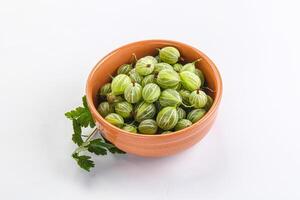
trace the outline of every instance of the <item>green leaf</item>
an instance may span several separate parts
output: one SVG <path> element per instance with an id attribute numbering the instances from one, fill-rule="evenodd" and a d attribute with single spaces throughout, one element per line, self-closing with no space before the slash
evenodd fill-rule
<path id="1" fill-rule="evenodd" d="M 73 142 L 79 146 L 83 143 L 83 141 L 81 135 L 82 130 L 81 129 L 80 124 L 76 121 L 78 120 L 73 119 L 73 128 L 74 132 L 72 136 L 72 138 Z"/>
<path id="2" fill-rule="evenodd" d="M 108 148 L 109 152 L 115 154 L 116 153 L 121 154 L 125 154 L 127 153 L 119 149 L 109 141 L 105 138 L 103 136 L 103 138 L 106 143 L 106 144 L 110 144 L 111 146 L 112 147 Z"/>
<path id="3" fill-rule="evenodd" d="M 68 119 L 72 120 L 72 116 L 71 112 L 66 112 L 65 115 Z"/>
<path id="4" fill-rule="evenodd" d="M 95 127 L 95 124 L 91 114 L 89 110 L 86 98 L 86 96 L 83 96 L 82 99 L 83 105 L 86 110 L 88 114 L 87 121 L 89 121 L 89 125 L 91 128 Z"/>
<path id="5" fill-rule="evenodd" d="M 78 118 L 80 115 L 86 112 L 86 109 L 82 107 L 79 107 L 75 108 L 75 109 L 65 113 L 65 116 L 71 120 L 74 119 Z"/>
<path id="6" fill-rule="evenodd" d="M 114 148 L 107 149 L 112 153 L 115 154 L 125 154 L 127 153 L 121 150 L 116 147 L 112 147 Z"/>
<path id="7" fill-rule="evenodd" d="M 88 151 L 96 154 L 97 155 L 107 155 L 107 150 L 105 148 L 105 144 L 104 146 L 102 141 L 101 143 L 101 139 L 97 139 L 90 141 L 90 142 L 88 146 Z"/>
<path id="8" fill-rule="evenodd" d="M 92 161 L 90 156 L 88 156 L 84 155 L 80 156 L 76 153 L 72 154 L 72 156 L 76 161 L 79 166 L 83 169 L 87 171 L 90 171 L 90 168 L 94 167 L 95 165 L 93 161 Z"/>
<path id="9" fill-rule="evenodd" d="M 65 113 L 65 115 L 68 119 L 72 120 L 73 128 L 74 134 L 73 132 L 72 138 L 73 142 L 79 146 L 74 152 L 72 156 L 76 161 L 79 166 L 86 171 L 90 171 L 91 168 L 95 166 L 94 162 L 92 161 L 90 156 L 84 155 L 79 155 L 81 152 L 88 151 L 97 155 L 107 155 L 108 151 L 112 153 L 126 153 L 116 147 L 110 142 L 104 138 L 102 139 L 100 138 L 89 141 L 90 137 L 85 143 L 82 138 L 82 127 L 85 128 L 89 126 L 92 128 L 95 127 L 95 123 L 93 120 L 92 115 L 89 110 L 87 105 L 86 96 L 82 96 L 82 102 L 83 106 L 78 107 L 70 111 Z"/>
<path id="10" fill-rule="evenodd" d="M 92 116 L 87 105 L 86 98 L 84 95 L 82 98 L 82 102 L 84 107 L 80 107 L 82 106 L 75 108 L 75 109 L 65 113 L 65 115 L 68 119 L 73 120 L 73 119 L 77 119 L 81 126 L 85 127 L 90 126 L 92 129 L 95 125 L 95 124 L 93 120 Z"/>
<path id="11" fill-rule="evenodd" d="M 85 108 L 88 109 L 87 101 L 86 100 L 86 96 L 83 96 L 82 98 L 82 102 Z"/>
<path id="12" fill-rule="evenodd" d="M 95 126 L 95 122 L 93 120 L 91 120 L 89 125 L 90 125 L 91 128 L 94 128 Z M 92 117 L 90 118 L 92 119 Z"/>
<path id="13" fill-rule="evenodd" d="M 85 112 L 81 114 L 77 119 L 80 125 L 84 127 L 87 127 L 89 124 L 91 120 L 90 118 L 90 114 L 87 112 Z"/>

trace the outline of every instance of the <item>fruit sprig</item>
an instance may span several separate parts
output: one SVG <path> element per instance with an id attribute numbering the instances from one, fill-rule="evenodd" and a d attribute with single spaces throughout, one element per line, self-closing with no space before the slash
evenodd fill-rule
<path id="1" fill-rule="evenodd" d="M 72 141 L 78 146 L 72 154 L 72 158 L 74 159 L 81 168 L 89 172 L 91 168 L 95 166 L 94 162 L 89 155 L 86 155 L 86 153 L 92 153 L 98 155 L 107 155 L 108 150 L 111 153 L 115 154 L 116 153 L 122 154 L 126 153 L 119 149 L 103 137 L 98 137 L 100 138 L 93 139 L 98 132 L 98 130 L 95 126 L 92 116 L 88 108 L 85 95 L 82 99 L 83 106 L 80 106 L 70 111 L 65 113 L 65 116 L 72 121 L 73 129 Z M 82 135 L 82 128 L 94 128 L 89 135 Z M 87 137 L 84 141 L 83 137 Z"/>

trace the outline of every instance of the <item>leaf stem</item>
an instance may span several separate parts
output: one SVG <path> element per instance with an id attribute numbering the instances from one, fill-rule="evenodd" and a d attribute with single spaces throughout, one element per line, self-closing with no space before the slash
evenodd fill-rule
<path id="1" fill-rule="evenodd" d="M 87 138 L 85 141 L 86 142 L 90 141 L 95 135 L 98 131 L 98 130 L 96 127 L 92 132 Z"/>
<path id="2" fill-rule="evenodd" d="M 83 151 L 87 150 L 87 146 L 86 148 L 85 143 L 82 144 L 82 145 L 75 149 L 75 150 L 72 155 L 77 154 L 78 154 Z"/>
<path id="3" fill-rule="evenodd" d="M 89 141 L 93 138 L 98 131 L 98 130 L 96 127 L 87 137 L 85 141 L 86 142 L 83 142 L 78 148 L 77 147 L 73 153 L 74 154 L 78 154 L 83 151 L 87 150 L 87 146 L 89 145 Z"/>

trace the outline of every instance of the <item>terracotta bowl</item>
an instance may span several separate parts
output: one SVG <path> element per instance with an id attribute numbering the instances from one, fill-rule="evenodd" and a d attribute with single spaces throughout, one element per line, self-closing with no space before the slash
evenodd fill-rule
<path id="1" fill-rule="evenodd" d="M 97 127 L 105 138 L 110 141 L 123 151 L 142 156 L 148 156 L 155 157 L 171 155 L 186 149 L 190 147 L 199 141 L 205 136 L 212 126 L 216 117 L 222 94 L 222 83 L 220 75 L 214 63 L 203 53 L 197 49 L 186 44 L 174 41 L 164 40 L 146 40 L 128 44 L 113 51 L 99 61 L 91 72 L 88 78 L 86 89 L 87 102 L 90 110 L 96 123 Z M 202 57 L 202 61 L 196 64 L 198 68 L 202 70 L 205 76 L 208 87 L 215 91 L 209 94 L 215 99 L 213 105 L 203 118 L 191 126 L 187 128 L 173 133 L 160 135 L 151 135 L 133 134 L 118 128 L 108 123 L 97 111 L 97 93 L 100 87 L 111 80 L 110 76 L 116 73 L 118 67 L 125 63 L 129 63 L 132 58 L 132 54 L 135 53 L 138 58 L 148 55 L 156 55 L 157 51 L 156 48 L 161 48 L 167 46 L 173 46 L 179 49 L 182 57 L 187 61 L 193 61 Z"/>

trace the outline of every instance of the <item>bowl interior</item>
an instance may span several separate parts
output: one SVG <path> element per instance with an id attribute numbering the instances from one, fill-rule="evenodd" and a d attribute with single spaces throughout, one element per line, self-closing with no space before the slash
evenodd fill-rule
<path id="1" fill-rule="evenodd" d="M 172 41 L 160 40 L 151 40 L 147 41 L 143 41 L 129 44 L 119 48 L 109 54 L 102 59 L 96 66 L 93 70 L 89 77 L 87 88 L 87 95 L 92 94 L 93 104 L 95 109 L 99 103 L 97 98 L 97 94 L 100 87 L 106 83 L 111 81 L 111 76 L 115 76 L 118 67 L 125 63 L 131 63 L 133 59 L 133 54 L 135 54 L 138 59 L 149 54 L 154 56 L 158 54 L 157 48 L 161 48 L 167 46 L 174 46 L 180 51 L 181 55 L 185 62 L 191 62 L 202 57 L 201 61 L 196 63 L 196 67 L 200 69 L 204 73 L 207 86 L 215 92 L 207 92 L 215 100 L 216 95 L 220 93 L 220 87 L 218 87 L 219 82 L 221 82 L 217 80 L 220 79 L 219 74 L 217 70 L 214 66 L 212 62 L 208 57 L 198 50 L 188 45 L 181 43 Z"/>

